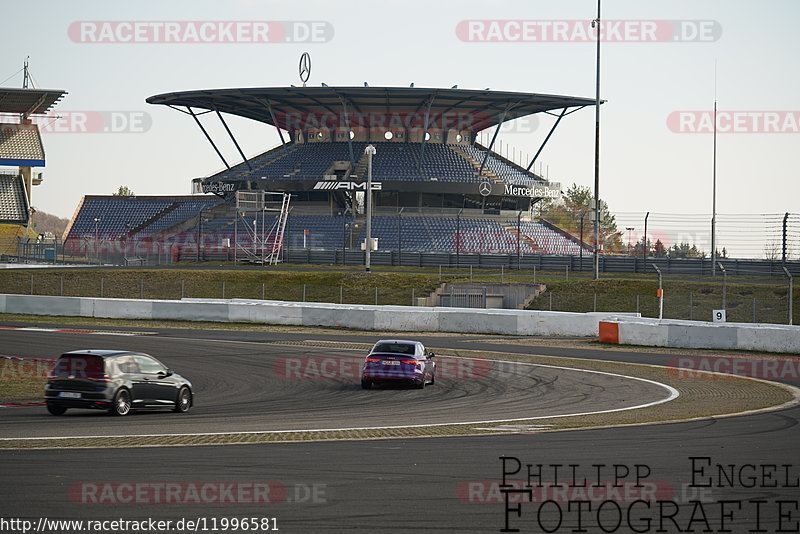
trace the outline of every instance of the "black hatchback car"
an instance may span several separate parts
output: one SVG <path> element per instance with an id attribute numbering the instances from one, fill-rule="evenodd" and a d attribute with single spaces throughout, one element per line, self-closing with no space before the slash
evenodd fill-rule
<path id="1" fill-rule="evenodd" d="M 84 408 L 105 410 L 114 415 L 125 416 L 133 409 L 171 408 L 176 412 L 187 412 L 193 404 L 192 385 L 187 379 L 175 373 L 153 357 L 143 353 L 136 352 L 105 350 L 78 350 L 65 353 L 59 357 L 48 377 L 45 389 L 45 400 L 48 411 L 54 415 L 62 415 L 68 408 Z"/>

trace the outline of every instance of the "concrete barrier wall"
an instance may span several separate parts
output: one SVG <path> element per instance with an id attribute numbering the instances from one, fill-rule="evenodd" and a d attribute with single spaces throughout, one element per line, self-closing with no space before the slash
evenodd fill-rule
<path id="1" fill-rule="evenodd" d="M 599 341 L 604 342 L 635 345 L 709 349 L 747 350 L 800 354 L 800 326 L 740 323 L 712 323 L 692 321 L 663 320 L 627 317 L 601 321 Z"/>
<path id="2" fill-rule="evenodd" d="M 0 295 L 0 313 L 135 319 L 235 322 L 305 326 L 341 327 L 369 330 L 383 330 L 405 332 L 449 332 L 482 334 L 533 335 L 598 336 L 598 321 L 620 316 L 612 313 L 576 313 L 509 310 L 480 310 L 464 308 L 437 308 L 390 306 L 350 305 L 233 299 L 136 300 L 69 297 L 10 295 Z"/>
<path id="3" fill-rule="evenodd" d="M 749 350 L 800 354 L 800 326 L 727 323 L 647 319 L 634 314 L 557 312 L 510 310 L 479 310 L 463 308 L 437 308 L 390 306 L 349 305 L 232 299 L 137 300 L 0 294 L 0 312 L 39 315 L 134 319 L 236 322 L 301 326 L 317 326 L 405 332 L 448 332 L 503 335 L 598 336 L 605 342 L 649 346 Z"/>

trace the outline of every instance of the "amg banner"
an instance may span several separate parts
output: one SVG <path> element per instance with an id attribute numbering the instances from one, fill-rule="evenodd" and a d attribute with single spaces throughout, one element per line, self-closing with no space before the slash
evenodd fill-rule
<path id="1" fill-rule="evenodd" d="M 450 182 L 433 180 L 419 181 L 383 180 L 372 182 L 372 191 L 476 195 L 484 197 L 500 197 L 557 198 L 562 191 L 559 183 L 542 183 L 514 184 L 483 181 L 479 182 Z M 348 179 L 335 180 L 295 179 L 271 179 L 264 177 L 258 180 L 244 180 L 236 182 L 195 182 L 195 192 L 212 193 L 230 193 L 243 190 L 264 190 L 280 192 L 340 191 L 344 192 L 367 191 L 367 182 L 352 176 Z"/>

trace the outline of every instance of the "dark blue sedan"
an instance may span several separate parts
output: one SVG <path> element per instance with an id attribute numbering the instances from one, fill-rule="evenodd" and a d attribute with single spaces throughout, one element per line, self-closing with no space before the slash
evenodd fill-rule
<path id="1" fill-rule="evenodd" d="M 373 384 L 406 382 L 419 389 L 423 389 L 427 384 L 435 384 L 436 365 L 433 359 L 434 353 L 426 350 L 423 344 L 417 341 L 399 340 L 380 340 L 374 346 L 366 357 L 362 371 L 361 384 L 364 389 L 370 389 Z"/>

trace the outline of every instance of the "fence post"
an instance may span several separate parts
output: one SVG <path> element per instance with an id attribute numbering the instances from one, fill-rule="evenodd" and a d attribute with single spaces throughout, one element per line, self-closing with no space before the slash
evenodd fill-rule
<path id="1" fill-rule="evenodd" d="M 693 294 L 691 291 L 689 294 L 689 320 L 693 320 Z"/>
<path id="2" fill-rule="evenodd" d="M 501 283 L 504 283 L 504 267 L 501 263 Z"/>
<path id="3" fill-rule="evenodd" d="M 757 322 L 757 307 L 756 298 L 752 298 L 752 322 L 755 323 Z"/>
<path id="4" fill-rule="evenodd" d="M 340 300 L 340 304 L 343 304 L 343 284 L 340 284 L 340 289 L 339 294 Z"/>
<path id="5" fill-rule="evenodd" d="M 597 312 L 597 292 L 593 293 L 593 311 L 596 312 Z"/>
<path id="6" fill-rule="evenodd" d="M 569 265 L 565 266 L 565 280 L 568 281 L 569 279 Z"/>
<path id="7" fill-rule="evenodd" d="M 140 299 L 144 299 L 144 280 L 142 279 L 140 279 Z"/>
<path id="8" fill-rule="evenodd" d="M 33 295 L 34 293 L 34 279 L 33 275 L 31 275 L 30 284 L 30 295 Z"/>
<path id="9" fill-rule="evenodd" d="M 378 287 L 376 286 L 374 291 L 375 295 L 375 304 L 377 307 L 378 303 Z"/>
<path id="10" fill-rule="evenodd" d="M 224 279 L 221 283 L 221 291 L 222 295 L 221 298 L 224 299 L 225 299 L 225 283 Z"/>
<path id="11" fill-rule="evenodd" d="M 415 306 L 415 288 L 412 288 L 411 293 L 412 298 L 411 301 L 411 306 Z"/>
<path id="12" fill-rule="evenodd" d="M 440 263 L 439 268 L 439 280 L 441 283 L 442 279 L 442 267 Z"/>
<path id="13" fill-rule="evenodd" d="M 785 266 L 783 266 L 783 270 L 788 278 L 788 324 L 791 325 L 793 324 L 793 276 Z"/>
<path id="14" fill-rule="evenodd" d="M 637 294 L 636 297 L 636 313 L 640 313 L 640 295 Z"/>
<path id="15" fill-rule="evenodd" d="M 553 296 L 552 292 L 553 291 L 549 292 L 549 311 L 552 311 L 552 306 Z"/>
<path id="16" fill-rule="evenodd" d="M 60 296 L 63 296 L 63 276 L 61 276 L 60 279 Z"/>
<path id="17" fill-rule="evenodd" d="M 535 285 L 536 281 L 536 267 L 537 266 L 533 265 L 533 282 Z"/>
<path id="18" fill-rule="evenodd" d="M 266 284 L 264 283 L 262 283 L 262 300 L 266 300 Z"/>
<path id="19" fill-rule="evenodd" d="M 470 265 L 470 281 L 474 280 L 473 279 L 473 267 L 474 266 Z"/>
<path id="20" fill-rule="evenodd" d="M 306 302 L 306 284 L 303 284 L 303 294 L 302 296 L 303 302 Z"/>
<path id="21" fill-rule="evenodd" d="M 721 262 L 717 262 L 717 264 L 721 270 L 723 274 L 722 300 L 722 309 L 725 310 L 727 309 L 727 272 L 725 268 Z"/>
<path id="22" fill-rule="evenodd" d="M 185 280 L 182 279 L 181 282 L 181 299 L 183 299 L 185 294 Z"/>

